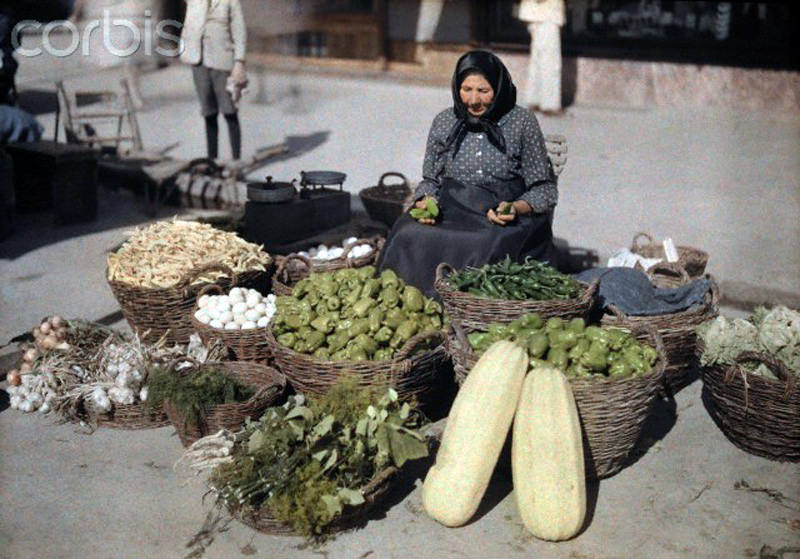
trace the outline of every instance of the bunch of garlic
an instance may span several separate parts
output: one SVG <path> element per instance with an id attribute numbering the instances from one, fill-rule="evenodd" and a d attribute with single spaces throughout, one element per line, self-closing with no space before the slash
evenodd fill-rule
<path id="1" fill-rule="evenodd" d="M 368 255 L 373 251 L 373 247 L 368 244 L 354 244 L 359 240 L 355 237 L 349 237 L 343 241 L 342 246 L 331 247 L 321 244 L 306 251 L 302 251 L 297 253 L 313 260 L 331 260 L 342 257 L 348 249 L 347 258 L 357 258 Z"/>
<path id="2" fill-rule="evenodd" d="M 258 290 L 235 287 L 226 295 L 203 295 L 198 300 L 198 309 L 194 315 L 197 320 L 213 328 L 231 330 L 242 330 L 266 327 L 276 310 L 276 298 L 274 294 L 270 294 L 264 297 Z"/>
<path id="3" fill-rule="evenodd" d="M 103 358 L 100 364 L 101 374 L 113 382 L 113 386 L 98 385 L 92 390 L 91 398 L 94 404 L 103 411 L 110 411 L 114 404 L 131 405 L 147 399 L 147 388 L 143 386 L 146 374 L 139 355 L 130 345 L 109 344 L 105 349 Z"/>
<path id="4" fill-rule="evenodd" d="M 51 373 L 38 374 L 33 373 L 22 375 L 19 385 L 10 385 L 6 390 L 10 397 L 10 407 L 27 413 L 28 412 L 38 411 L 42 413 L 48 413 L 51 409 L 51 401 L 56 397 L 55 386 L 55 376 Z"/>

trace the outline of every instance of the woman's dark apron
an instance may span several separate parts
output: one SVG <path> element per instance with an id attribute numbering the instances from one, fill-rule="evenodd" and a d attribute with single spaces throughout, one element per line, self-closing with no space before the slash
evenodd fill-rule
<path id="1" fill-rule="evenodd" d="M 551 261 L 553 254 L 553 247 L 550 214 L 530 214 L 520 217 L 503 227 L 490 222 L 486 216 L 487 210 L 496 208 L 500 202 L 517 200 L 525 191 L 523 180 L 504 181 L 485 186 L 468 186 L 454 179 L 445 178 L 442 182 L 439 197 L 440 217 L 435 225 L 422 225 L 405 213 L 394 224 L 380 258 L 379 269 L 391 268 L 408 283 L 419 288 L 428 296 L 436 296 L 433 286 L 435 270 L 439 263 L 445 262 L 458 269 L 468 266 L 480 266 L 503 259 L 508 255 L 513 260 L 519 261 L 527 257 L 542 261 Z"/>

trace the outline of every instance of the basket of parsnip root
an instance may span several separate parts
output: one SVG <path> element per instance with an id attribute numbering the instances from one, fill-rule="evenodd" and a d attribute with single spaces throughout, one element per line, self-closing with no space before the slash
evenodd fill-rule
<path id="1" fill-rule="evenodd" d="M 247 242 L 234 234 L 216 229 L 207 224 L 174 219 L 155 223 L 145 228 L 136 230 L 116 252 L 109 254 L 107 261 L 107 280 L 131 328 L 151 341 L 165 336 L 169 342 L 186 343 L 194 329 L 191 318 L 199 290 L 210 284 L 217 284 L 225 289 L 232 284 L 263 289 L 266 284 L 271 258 L 260 246 Z"/>

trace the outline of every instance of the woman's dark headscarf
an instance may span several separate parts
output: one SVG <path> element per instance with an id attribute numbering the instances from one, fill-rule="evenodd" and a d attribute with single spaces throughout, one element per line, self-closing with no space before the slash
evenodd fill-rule
<path id="1" fill-rule="evenodd" d="M 497 122 L 516 105 L 516 88 L 507 69 L 497 56 L 487 51 L 473 50 L 461 56 L 455 68 L 451 85 L 454 104 L 454 112 L 457 119 L 447 138 L 446 149 L 453 145 L 453 156 L 457 153 L 464 138 L 468 131 L 484 131 L 490 140 L 501 152 L 506 153 L 506 144 L 503 134 Z M 468 113 L 466 105 L 461 101 L 460 88 L 464 79 L 471 73 L 478 73 L 484 76 L 494 90 L 493 102 L 487 111 L 479 117 L 474 117 Z"/>

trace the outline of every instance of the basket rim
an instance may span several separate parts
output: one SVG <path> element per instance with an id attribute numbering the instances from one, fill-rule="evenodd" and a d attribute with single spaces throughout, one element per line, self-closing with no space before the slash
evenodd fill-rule
<path id="1" fill-rule="evenodd" d="M 624 324 L 628 323 L 633 324 L 662 319 L 666 319 L 676 322 L 681 319 L 699 317 L 708 313 L 709 311 L 718 312 L 720 297 L 719 285 L 711 274 L 706 274 L 702 277 L 709 280 L 710 284 L 709 290 L 704 296 L 708 301 L 674 313 L 666 313 L 658 315 L 629 315 L 620 310 L 614 304 L 609 304 L 604 312 L 603 319 L 608 321 L 607 325 L 616 325 L 611 323 L 612 321 L 616 323 Z"/>
<path id="2" fill-rule="evenodd" d="M 226 274 L 220 276 L 215 280 L 210 282 L 206 281 L 192 282 L 183 286 L 183 282 L 186 275 L 174 285 L 165 287 L 139 286 L 126 283 L 116 279 L 112 279 L 108 277 L 109 266 L 106 263 L 105 274 L 106 280 L 109 284 L 122 290 L 135 291 L 146 293 L 170 293 L 181 292 L 186 289 L 199 289 L 207 285 L 211 285 L 216 284 L 222 280 L 233 281 L 233 278 Z M 274 259 L 270 254 L 269 261 L 265 266 L 264 270 L 255 268 L 233 273 L 238 277 L 262 274 L 269 274 L 269 267 L 274 263 Z"/>

